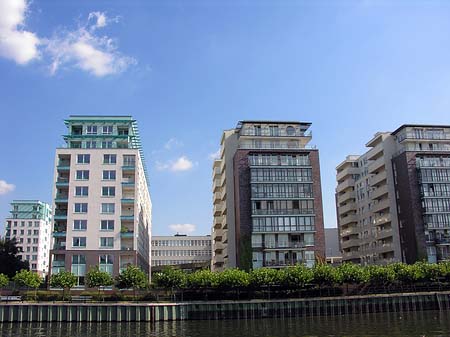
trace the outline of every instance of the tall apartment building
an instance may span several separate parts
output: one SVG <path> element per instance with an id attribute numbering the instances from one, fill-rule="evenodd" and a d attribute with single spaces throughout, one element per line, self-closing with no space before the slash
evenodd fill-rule
<path id="1" fill-rule="evenodd" d="M 213 202 L 214 216 L 212 232 L 212 269 L 219 271 L 227 268 L 238 267 L 244 269 L 267 267 L 278 268 L 299 263 L 312 266 L 317 258 L 325 260 L 324 232 L 320 174 L 318 150 L 307 146 L 312 137 L 309 131 L 310 123 L 274 121 L 241 121 L 235 129 L 224 131 L 221 141 L 220 158 L 213 163 Z"/>
<path id="2" fill-rule="evenodd" d="M 11 203 L 11 217 L 6 218 L 5 233 L 5 238 L 10 240 L 15 239 L 18 248 L 20 252 L 18 255 L 21 259 L 29 262 L 30 270 L 37 272 L 43 277 L 47 275 L 49 263 L 52 212 L 49 204 L 36 200 L 13 200 Z"/>
<path id="3" fill-rule="evenodd" d="M 344 260 L 365 264 L 383 264 L 400 261 L 410 263 L 425 259 L 432 262 L 450 258 L 450 126 L 416 125 L 403 125 L 393 132 L 378 133 L 365 145 L 371 149 L 361 156 L 349 156 L 337 168 L 337 180 L 336 197 L 340 242 Z"/>
<path id="4" fill-rule="evenodd" d="M 152 267 L 172 265 L 203 264 L 207 265 L 209 267 L 211 260 L 211 236 L 190 236 L 177 234 L 173 236 L 152 236 Z"/>
<path id="5" fill-rule="evenodd" d="M 116 276 L 129 265 L 137 265 L 149 274 L 150 264 L 151 217 L 152 207 L 148 187 L 148 179 L 136 121 L 130 116 L 71 116 L 65 122 L 69 133 L 63 137 L 67 146 L 56 149 L 54 184 L 53 246 L 51 252 L 51 273 L 55 274 L 62 270 L 72 271 L 78 278 L 78 286 L 83 287 L 86 271 L 95 266 Z"/>

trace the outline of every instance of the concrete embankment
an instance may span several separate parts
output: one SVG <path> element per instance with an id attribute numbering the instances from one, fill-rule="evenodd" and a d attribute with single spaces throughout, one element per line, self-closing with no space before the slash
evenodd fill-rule
<path id="1" fill-rule="evenodd" d="M 331 316 L 363 313 L 416 311 L 429 310 L 450 310 L 450 292 L 429 292 L 423 293 L 388 294 L 342 297 L 270 300 L 232 301 L 189 302 L 171 303 L 70 303 L 8 303 L 0 304 L 0 322 L 110 322 L 192 320 L 241 319 L 252 319 L 274 317 Z"/>

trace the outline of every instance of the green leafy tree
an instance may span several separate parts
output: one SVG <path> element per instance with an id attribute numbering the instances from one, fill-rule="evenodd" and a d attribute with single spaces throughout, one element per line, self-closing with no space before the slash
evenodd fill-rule
<path id="1" fill-rule="evenodd" d="M 218 281 L 217 283 L 218 287 L 230 289 L 233 288 L 240 288 L 247 287 L 250 283 L 250 278 L 248 273 L 242 270 L 236 269 L 228 269 L 218 274 Z"/>
<path id="2" fill-rule="evenodd" d="M 313 276 L 312 282 L 320 287 L 323 286 L 332 286 L 336 284 L 341 282 L 340 275 L 336 270 L 336 268 L 324 263 L 316 263 L 314 267 L 312 268 Z"/>
<path id="3" fill-rule="evenodd" d="M 218 283 L 218 273 L 212 272 L 209 270 L 200 270 L 198 271 L 197 271 L 187 275 L 187 286 L 190 288 L 209 288 L 216 287 Z"/>
<path id="4" fill-rule="evenodd" d="M 6 287 L 9 283 L 9 279 L 7 275 L 3 274 L 0 274 L 0 289 L 2 289 Z"/>
<path id="5" fill-rule="evenodd" d="M 36 296 L 37 288 L 42 284 L 43 280 L 38 273 L 27 270 L 22 270 L 18 272 L 17 272 L 15 276 L 13 277 L 13 281 L 20 286 L 25 286 L 23 287 L 31 288 L 35 290 L 35 298 Z"/>
<path id="6" fill-rule="evenodd" d="M 280 285 L 281 281 L 281 272 L 275 269 L 269 268 L 257 268 L 259 269 L 252 270 L 249 274 L 249 281 L 251 286 L 255 287 Z"/>
<path id="7" fill-rule="evenodd" d="M 348 263 L 344 263 L 339 266 L 336 270 L 339 276 L 341 282 L 347 285 L 347 292 L 348 290 L 348 285 L 353 284 L 360 284 L 364 283 L 368 281 L 369 276 L 366 269 L 358 264 Z"/>
<path id="8" fill-rule="evenodd" d="M 304 288 L 313 281 L 313 273 L 312 269 L 302 265 L 295 265 L 297 266 L 288 267 L 280 270 L 280 282 L 284 285 L 290 288 L 296 289 L 300 289 Z"/>
<path id="9" fill-rule="evenodd" d="M 116 286 L 121 289 L 133 289 L 135 300 L 136 298 L 136 290 L 146 288 L 148 285 L 148 276 L 140 268 L 136 266 L 130 265 L 124 270 L 122 272 L 116 279 Z"/>
<path id="10" fill-rule="evenodd" d="M 186 273 L 180 270 L 173 267 L 165 267 L 162 271 L 155 274 L 153 278 L 153 283 L 156 287 L 168 289 L 178 289 L 183 288 L 187 285 L 187 280 Z"/>
<path id="11" fill-rule="evenodd" d="M 14 277 L 16 273 L 22 270 L 29 270 L 29 265 L 27 261 L 22 261 L 17 255 L 19 251 L 15 240 L 0 239 L 0 273 L 7 275 L 10 278 Z"/>
<path id="12" fill-rule="evenodd" d="M 389 268 L 384 266 L 374 265 L 366 267 L 369 275 L 369 281 L 372 285 L 383 286 L 387 285 L 391 283 L 395 280 L 395 273 L 393 269 L 394 268 Z"/>
<path id="13" fill-rule="evenodd" d="M 114 284 L 114 280 L 111 275 L 107 272 L 99 270 L 99 266 L 96 266 L 92 268 L 86 273 L 86 285 L 90 288 L 98 288 L 99 296 L 101 293 L 101 289 L 104 287 L 112 286 Z M 102 300 L 104 300 L 103 296 L 102 295 Z"/>
<path id="14" fill-rule="evenodd" d="M 51 276 L 50 282 L 50 286 L 56 288 L 62 288 L 63 292 L 63 301 L 66 297 L 65 296 L 67 291 L 70 292 L 70 289 L 74 287 L 77 283 L 77 277 L 73 274 L 71 272 L 65 271 L 61 271 L 57 274 L 55 274 Z"/>

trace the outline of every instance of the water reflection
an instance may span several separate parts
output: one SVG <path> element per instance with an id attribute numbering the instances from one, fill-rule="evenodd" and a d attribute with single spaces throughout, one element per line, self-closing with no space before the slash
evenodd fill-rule
<path id="1" fill-rule="evenodd" d="M 191 337 L 222 336 L 288 337 L 295 336 L 425 336 L 450 336 L 450 312 L 424 311 L 424 312 L 390 313 L 367 314 L 331 317 L 317 317 L 266 319 L 250 320 L 194 321 L 130 323 L 8 323 L 0 324 L 0 337 L 66 337 L 70 336 L 83 337 L 91 336 L 106 337 L 121 337 L 125 336 L 142 337 L 174 337 L 187 336 Z"/>

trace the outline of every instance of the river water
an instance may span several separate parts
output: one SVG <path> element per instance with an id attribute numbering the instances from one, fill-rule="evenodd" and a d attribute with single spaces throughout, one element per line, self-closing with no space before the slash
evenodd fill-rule
<path id="1" fill-rule="evenodd" d="M 6 323 L 0 324 L 0 336 L 17 337 L 89 337 L 181 337 L 187 336 L 192 337 L 226 336 L 237 337 L 251 336 L 260 337 L 324 336 L 416 336 L 450 336 L 450 312 L 428 311 L 420 312 L 363 314 L 343 316 L 290 318 L 245 320 L 199 321 L 188 321 L 133 323 Z"/>

